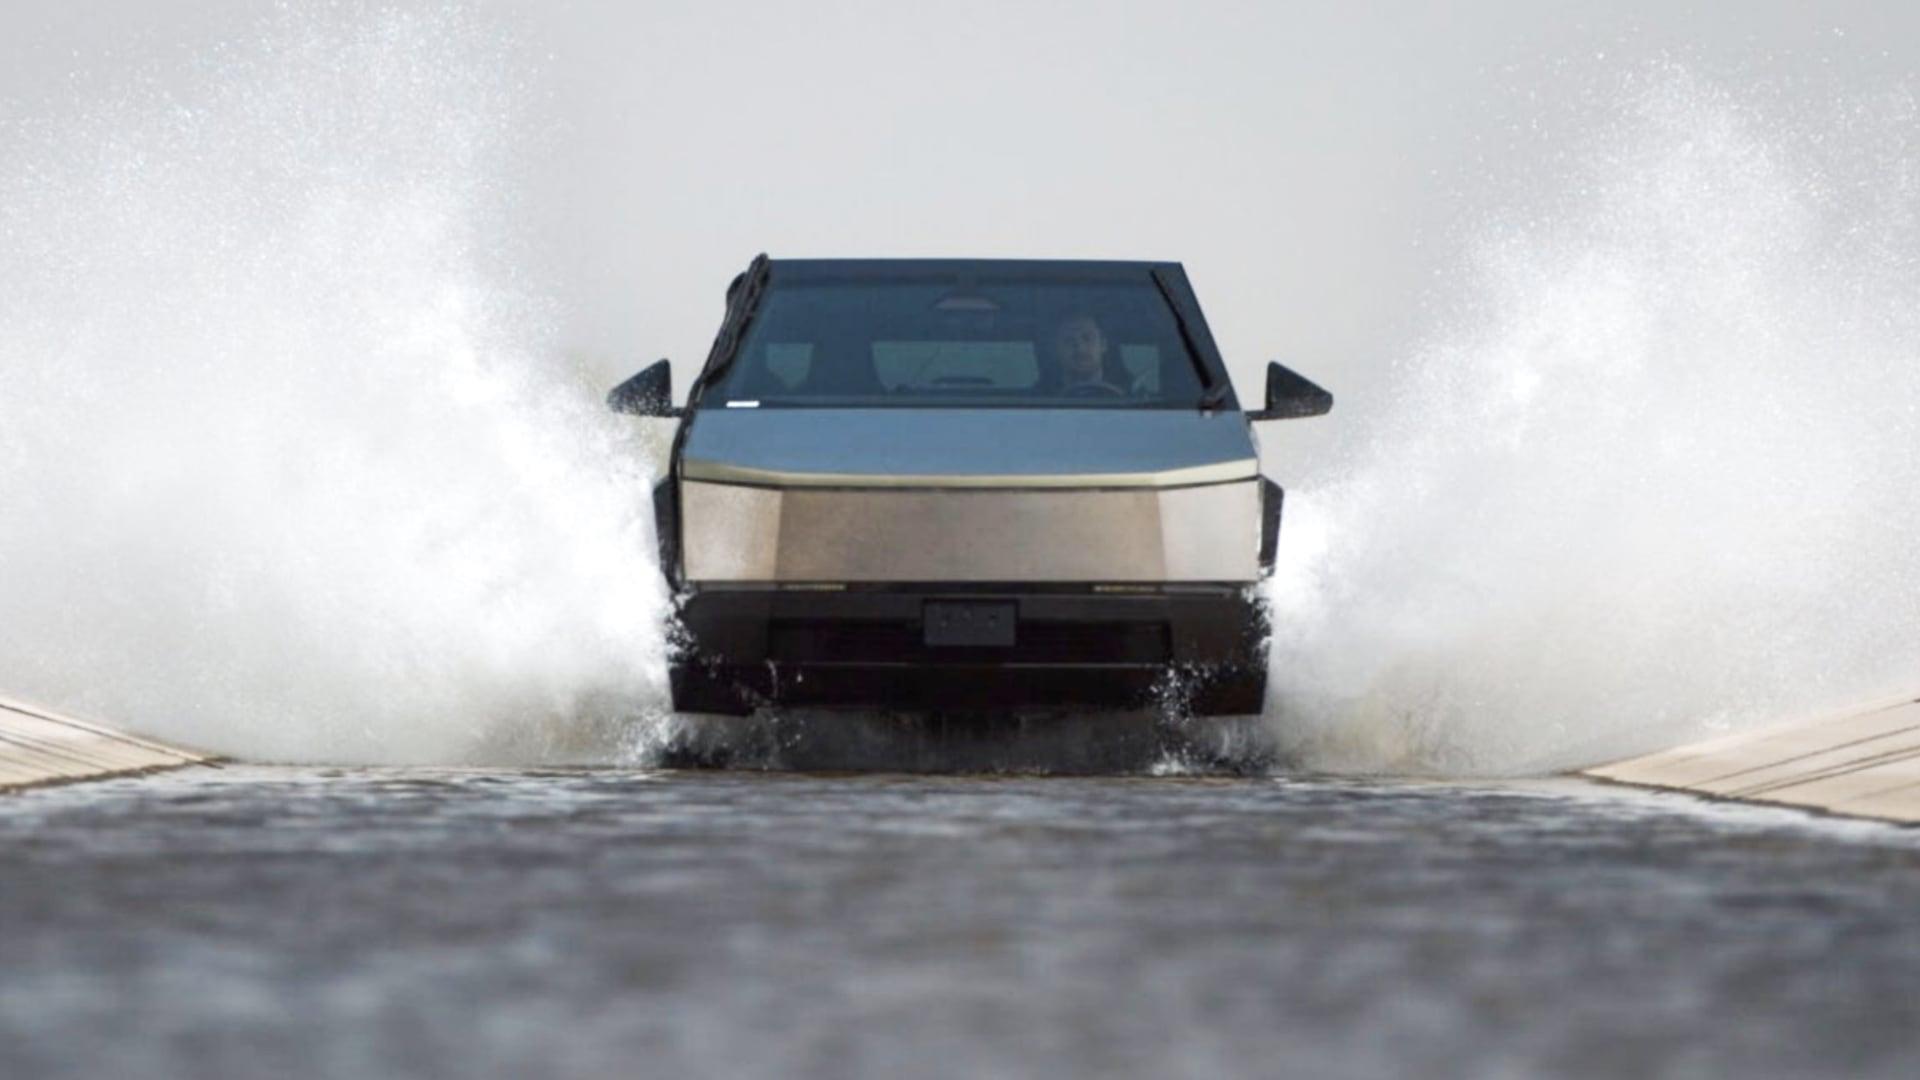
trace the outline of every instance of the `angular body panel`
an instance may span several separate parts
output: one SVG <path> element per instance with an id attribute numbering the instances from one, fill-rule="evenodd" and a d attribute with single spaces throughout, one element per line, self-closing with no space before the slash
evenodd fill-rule
<path id="1" fill-rule="evenodd" d="M 1258 576 L 1259 488 L 1252 479 L 1232 483 L 1174 488 L 1046 489 L 798 487 L 783 489 L 688 481 L 681 486 L 686 579 L 691 582 L 883 582 L 1190 583 L 1251 582 Z"/>
<path id="2" fill-rule="evenodd" d="M 993 409 L 724 408 L 703 410 L 690 419 L 679 471 L 684 479 L 775 486 L 1164 487 L 1254 478 L 1259 470 L 1244 417 L 1234 412 L 1201 413 L 1197 410 Z"/>

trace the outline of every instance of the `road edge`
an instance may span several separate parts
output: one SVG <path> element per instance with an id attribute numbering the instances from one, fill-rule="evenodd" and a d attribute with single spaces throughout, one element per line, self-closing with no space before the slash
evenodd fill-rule
<path id="1" fill-rule="evenodd" d="M 43 786 L 197 766 L 218 766 L 219 757 L 176 747 L 35 706 L 0 698 L 0 794 Z"/>
<path id="2" fill-rule="evenodd" d="M 1734 734 L 1576 771 L 1575 776 L 1638 787 L 1689 793 L 1715 799 L 1790 807 L 1816 812 L 1920 825 L 1920 700 L 1909 695 L 1751 731 Z"/>

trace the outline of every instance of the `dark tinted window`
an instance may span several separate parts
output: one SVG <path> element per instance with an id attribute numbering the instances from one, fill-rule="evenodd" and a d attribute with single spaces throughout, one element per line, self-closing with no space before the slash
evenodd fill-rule
<path id="1" fill-rule="evenodd" d="M 826 283 L 773 284 L 733 364 L 702 401 L 703 405 L 1028 406 L 1193 407 L 1203 391 L 1200 377 L 1166 300 L 1152 282 L 932 281 L 849 280 Z"/>

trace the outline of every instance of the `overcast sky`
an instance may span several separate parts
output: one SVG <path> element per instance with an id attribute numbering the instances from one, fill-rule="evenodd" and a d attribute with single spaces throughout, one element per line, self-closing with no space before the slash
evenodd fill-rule
<path id="1" fill-rule="evenodd" d="M 1003 256 L 1179 259 L 1187 265 L 1245 397 L 1265 359 L 1284 358 L 1341 392 L 1363 386 L 1424 332 L 1423 305 L 1443 291 L 1465 236 L 1528 174 L 1603 112 L 1608 80 L 1649 62 L 1678 61 L 1731 85 L 1827 79 L 1887 84 L 1907 81 L 1920 57 L 1920 6 L 1899 2 L 1568 3 L 1557 0 L 1485 0 L 1475 3 L 1123 3 L 685 2 L 599 3 L 471 4 L 512 39 L 527 69 L 526 103 L 540 146 L 526 175 L 522 214 L 540 249 L 531 276 L 563 304 L 567 346 L 590 356 L 609 379 L 659 355 L 675 359 L 682 387 L 710 343 L 726 281 L 758 250 L 781 256 Z M 190 78 L 195 56 L 252 33 L 266 7 L 227 0 L 29 0 L 0 7 L 0 115 L 20 117 L 104 91 L 129 69 Z M 336 17 L 359 5 L 318 5 Z"/>

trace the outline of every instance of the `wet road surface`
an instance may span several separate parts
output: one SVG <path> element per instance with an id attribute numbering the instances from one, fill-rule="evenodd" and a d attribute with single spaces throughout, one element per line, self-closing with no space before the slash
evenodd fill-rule
<path id="1" fill-rule="evenodd" d="M 35 791 L 0 800 L 0 1076 L 27 1077 L 802 1075 L 1700 1075 L 1920 1076 L 1920 831 L 1564 784 L 1470 786 L 1276 778 L 998 778 L 598 771 L 231 769 Z"/>

